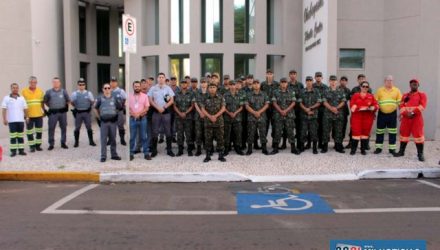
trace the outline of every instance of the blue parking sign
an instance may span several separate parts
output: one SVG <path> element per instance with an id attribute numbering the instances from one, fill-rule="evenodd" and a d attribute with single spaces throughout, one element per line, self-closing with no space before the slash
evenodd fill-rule
<path id="1" fill-rule="evenodd" d="M 317 194 L 310 193 L 300 194 L 287 193 L 279 194 L 251 193 L 237 193 L 236 197 L 238 214 L 311 214 L 325 214 L 334 213 L 333 209 Z"/>

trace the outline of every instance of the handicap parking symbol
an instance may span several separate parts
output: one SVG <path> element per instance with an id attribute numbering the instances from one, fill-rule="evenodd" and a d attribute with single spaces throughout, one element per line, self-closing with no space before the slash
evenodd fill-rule
<path id="1" fill-rule="evenodd" d="M 326 201 L 321 198 L 318 194 L 310 193 L 301 194 L 283 193 L 268 194 L 266 193 L 237 193 L 236 197 L 238 214 L 255 214 L 253 215 L 262 214 L 325 214 L 334 213 L 333 209 L 328 205 Z"/>

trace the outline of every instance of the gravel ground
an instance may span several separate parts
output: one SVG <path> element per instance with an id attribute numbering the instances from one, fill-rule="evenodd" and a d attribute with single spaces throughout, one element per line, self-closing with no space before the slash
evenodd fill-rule
<path id="1" fill-rule="evenodd" d="M 108 160 L 104 163 L 99 163 L 100 153 L 100 146 L 94 147 L 89 146 L 85 129 L 81 130 L 80 148 L 73 148 L 73 127 L 69 127 L 67 135 L 69 150 L 61 149 L 59 143 L 59 129 L 57 129 L 55 150 L 47 152 L 47 130 L 43 135 L 43 147 L 44 151 L 32 153 L 26 147 L 27 156 L 17 156 L 13 158 L 9 157 L 8 147 L 9 142 L 8 138 L 0 138 L 0 143 L 3 147 L 3 159 L 0 165 L 0 171 L 81 171 L 114 172 L 123 171 L 146 172 L 234 172 L 249 175 L 263 176 L 268 175 L 278 176 L 289 175 L 313 175 L 336 174 L 355 174 L 364 170 L 381 169 L 406 168 L 410 169 L 419 168 L 438 168 L 440 148 L 440 142 L 432 141 L 426 143 L 425 148 L 426 161 L 422 163 L 417 160 L 415 144 L 408 145 L 405 157 L 397 158 L 392 157 L 388 152 L 377 155 L 372 154 L 373 150 L 369 151 L 368 156 L 363 156 L 358 153 L 355 157 L 348 154 L 341 154 L 334 152 L 331 144 L 329 153 L 313 155 L 310 150 L 303 153 L 299 156 L 290 154 L 290 148 L 282 151 L 278 155 L 266 156 L 255 150 L 251 156 L 238 156 L 233 152 L 227 157 L 227 162 L 223 163 L 217 160 L 217 153 L 212 157 L 212 161 L 208 163 L 203 163 L 204 155 L 197 157 L 184 156 L 172 158 L 165 155 L 164 144 L 159 144 L 159 155 L 150 161 L 143 160 L 143 154 L 137 154 L 134 161 L 127 162 L 127 146 L 117 145 L 118 151 L 123 160 L 119 161 Z M 99 144 L 99 130 L 95 124 L 95 142 Z M 177 153 L 177 146 L 173 143 L 173 150 Z M 374 142 L 370 144 L 374 149 Z"/>

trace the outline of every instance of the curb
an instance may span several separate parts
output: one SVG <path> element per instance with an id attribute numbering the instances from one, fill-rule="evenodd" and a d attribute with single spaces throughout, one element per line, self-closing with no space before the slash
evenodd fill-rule
<path id="1" fill-rule="evenodd" d="M 38 181 L 61 182 L 67 182 L 124 183 L 133 182 L 137 183 L 142 182 L 179 182 L 183 183 L 200 182 L 288 182 L 347 181 L 361 180 L 382 179 L 404 179 L 431 178 L 440 178 L 440 168 L 434 168 L 430 169 L 401 169 L 367 170 L 355 174 L 308 175 L 276 176 L 247 176 L 239 173 L 231 172 L 181 172 L 177 173 L 171 172 L 154 173 L 140 172 L 122 172 L 108 173 L 86 172 L 22 172 L 18 171 L 12 172 L 0 172 L 0 181 Z"/>
<path id="2" fill-rule="evenodd" d="M 0 181 L 39 181 L 60 182 L 100 182 L 100 173 L 94 172 L 35 172 L 17 171 L 15 172 L 0 172 Z"/>

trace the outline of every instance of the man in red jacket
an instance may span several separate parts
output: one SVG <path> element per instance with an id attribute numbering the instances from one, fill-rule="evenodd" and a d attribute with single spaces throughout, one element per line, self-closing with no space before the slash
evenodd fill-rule
<path id="1" fill-rule="evenodd" d="M 399 157 L 404 156 L 405 150 L 408 143 L 411 135 L 412 135 L 416 144 L 418 157 L 419 161 L 424 161 L 425 159 L 423 154 L 424 148 L 424 122 L 422 113 L 426 109 L 427 101 L 427 97 L 425 93 L 418 91 L 419 85 L 419 81 L 416 79 L 411 79 L 410 84 L 411 92 L 406 93 L 402 96 L 402 100 L 400 106 L 400 115 L 401 119 L 400 132 L 400 151 L 394 156 Z"/>

